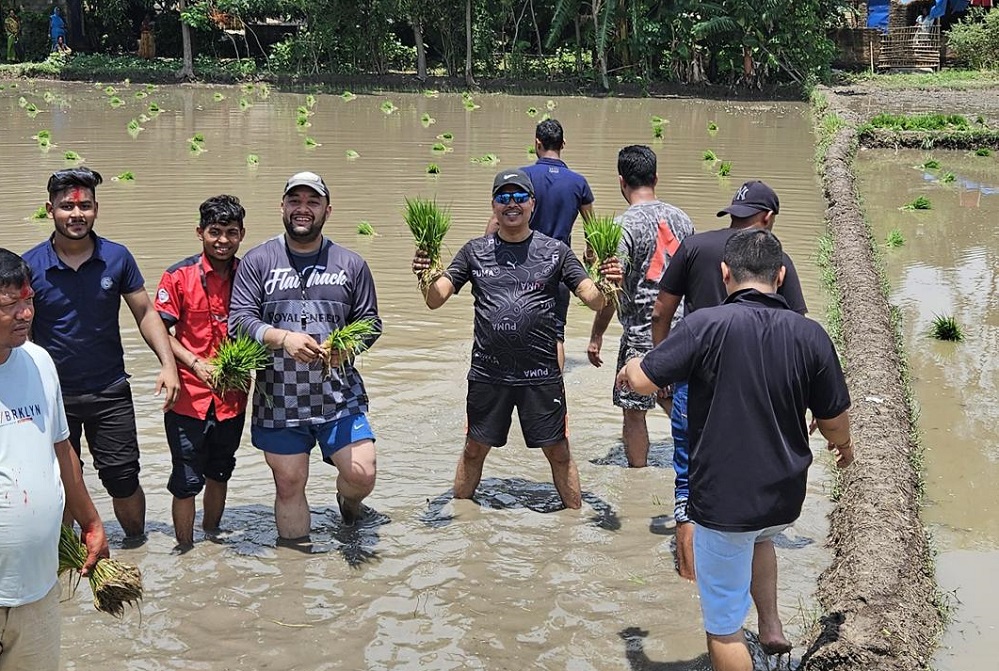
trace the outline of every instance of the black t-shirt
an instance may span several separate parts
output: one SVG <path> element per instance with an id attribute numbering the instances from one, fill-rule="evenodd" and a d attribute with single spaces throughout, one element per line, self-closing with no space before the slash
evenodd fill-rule
<path id="1" fill-rule="evenodd" d="M 793 312 L 782 297 L 750 289 L 736 292 L 721 306 L 706 308 L 684 318 L 666 339 L 644 358 L 641 369 L 659 387 L 684 379 L 689 380 L 690 491 L 687 513 L 698 524 L 721 531 L 756 531 L 774 525 L 791 523 L 799 516 L 805 495 L 807 470 L 812 460 L 805 420 L 806 408 L 818 419 L 832 419 L 850 407 L 850 398 L 834 346 L 821 325 Z"/>
<path id="2" fill-rule="evenodd" d="M 720 267 L 725 245 L 730 238 L 742 229 L 727 228 L 704 232 L 685 238 L 667 268 L 659 286 L 660 290 L 684 298 L 685 314 L 689 315 L 699 309 L 720 305 L 724 302 L 727 294 L 722 278 Z M 784 253 L 783 263 L 786 268 L 784 281 L 778 290 L 792 310 L 800 314 L 808 312 L 794 264 L 788 255 Z"/>
<path id="3" fill-rule="evenodd" d="M 508 385 L 535 385 L 561 380 L 556 353 L 556 326 L 555 303 L 560 283 L 573 292 L 588 274 L 567 244 L 534 231 L 526 240 L 516 243 L 507 242 L 495 234 L 471 240 L 460 249 L 445 273 L 457 292 L 467 282 L 471 282 L 475 308 L 474 341 L 469 380 Z"/>

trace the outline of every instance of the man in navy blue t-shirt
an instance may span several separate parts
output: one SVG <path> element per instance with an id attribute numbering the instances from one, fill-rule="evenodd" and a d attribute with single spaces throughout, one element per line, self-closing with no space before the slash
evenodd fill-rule
<path id="1" fill-rule="evenodd" d="M 69 440 L 79 455 L 84 434 L 102 483 L 112 498 L 114 512 L 127 538 L 142 538 L 145 522 L 145 497 L 139 481 L 139 449 L 131 392 L 125 368 L 119 321 L 120 302 L 123 298 L 133 315 L 142 336 L 162 364 L 155 384 L 156 392 L 165 391 L 164 412 L 172 408 L 181 387 L 166 329 L 144 288 L 144 280 L 131 253 L 122 245 L 96 235 L 93 231 L 98 211 L 96 188 L 102 181 L 100 174 L 84 167 L 57 171 L 49 178 L 47 210 L 54 223 L 54 234 L 22 256 L 31 268 L 35 313 L 32 337 L 35 343 L 46 349 L 57 365 L 70 432 Z"/>
<path id="2" fill-rule="evenodd" d="M 520 169 L 527 174 L 533 185 L 536 205 L 530 223 L 530 228 L 571 246 L 571 233 L 578 214 L 586 220 L 592 216 L 594 196 L 585 177 L 569 169 L 560 156 L 565 144 L 563 127 L 557 120 L 549 119 L 537 124 L 535 135 L 535 151 L 538 158 L 535 164 Z M 565 329 L 570 298 L 568 288 L 562 287 L 556 300 L 556 344 L 559 367 L 564 368 L 564 351 Z M 498 219 L 493 215 L 486 229 L 486 234 L 490 235 L 498 230 Z M 586 261 L 591 261 L 587 250 Z"/>

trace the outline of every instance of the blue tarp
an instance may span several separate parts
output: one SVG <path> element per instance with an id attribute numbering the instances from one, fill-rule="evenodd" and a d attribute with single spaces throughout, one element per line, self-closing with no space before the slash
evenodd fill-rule
<path id="1" fill-rule="evenodd" d="M 888 0 L 869 0 L 868 5 L 867 28 L 876 28 L 887 33 L 889 22 L 890 4 Z"/>
<path id="2" fill-rule="evenodd" d="M 938 19 L 946 14 L 964 11 L 970 5 L 970 0 L 935 0 L 935 4 L 931 9 L 929 13 L 929 18 L 934 19 Z M 911 4 L 917 0 L 900 0 L 900 4 L 905 5 Z M 873 0 L 869 4 L 869 12 L 875 3 Z M 879 26 L 871 26 L 869 21 L 869 27 L 881 27 Z M 881 0 L 878 0 L 879 5 Z"/>

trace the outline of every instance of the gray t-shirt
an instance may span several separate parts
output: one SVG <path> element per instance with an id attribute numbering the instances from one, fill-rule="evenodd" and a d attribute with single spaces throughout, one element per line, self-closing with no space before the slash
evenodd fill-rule
<path id="1" fill-rule="evenodd" d="M 382 325 L 378 312 L 374 282 L 369 268 L 361 256 L 325 238 L 322 251 L 314 257 L 297 257 L 290 254 L 283 235 L 264 242 L 248 252 L 240 263 L 233 285 L 228 328 L 234 336 L 244 332 L 261 342 L 266 331 L 271 327 L 310 334 L 321 344 L 334 329 L 367 318 L 375 319 L 376 332 L 366 343 L 369 347 L 380 336 Z M 258 372 L 254 390 L 252 423 L 265 429 L 324 423 L 367 411 L 368 400 L 361 375 L 351 363 L 346 364 L 343 372 L 334 368 L 329 378 L 324 378 L 319 362 L 308 365 L 297 362 L 283 350 L 276 350 L 270 365 Z"/>

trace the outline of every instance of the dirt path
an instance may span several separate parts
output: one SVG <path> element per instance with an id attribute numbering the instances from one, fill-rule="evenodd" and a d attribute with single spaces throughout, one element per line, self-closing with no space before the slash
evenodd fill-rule
<path id="1" fill-rule="evenodd" d="M 832 516 L 830 534 L 835 560 L 819 579 L 818 597 L 825 613 L 815 640 L 803 660 L 803 670 L 838 669 L 912 671 L 926 667 L 942 622 L 935 603 L 936 587 L 926 536 L 920 519 L 918 498 L 919 450 L 910 435 L 911 418 L 892 314 L 855 187 L 851 165 L 856 147 L 856 126 L 861 119 L 842 104 L 839 97 L 826 90 L 831 112 L 835 111 L 848 122 L 834 136 L 821 169 L 825 194 L 828 202 L 827 222 L 835 244 L 832 260 L 842 301 L 842 334 L 846 367 L 853 401 L 851 413 L 857 460 L 843 475 L 842 495 Z"/>

